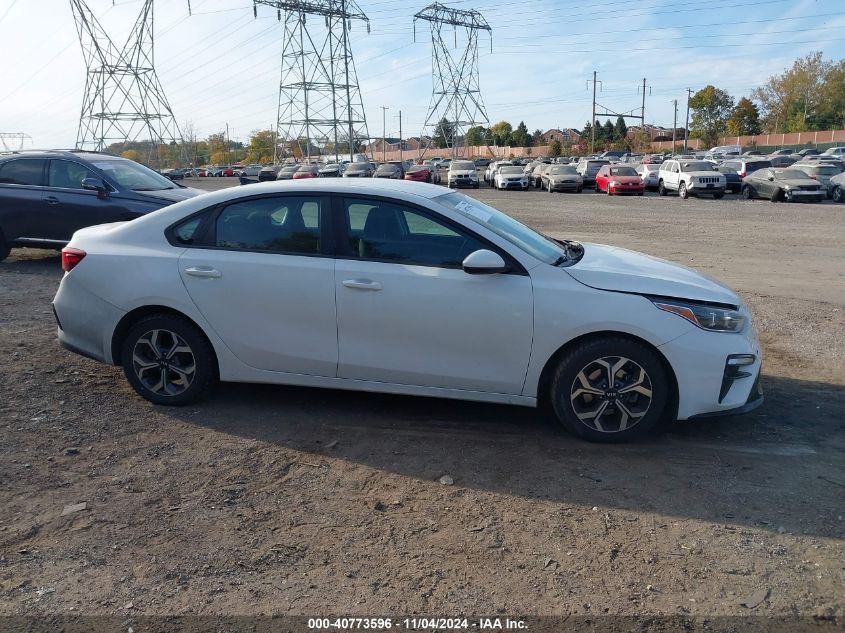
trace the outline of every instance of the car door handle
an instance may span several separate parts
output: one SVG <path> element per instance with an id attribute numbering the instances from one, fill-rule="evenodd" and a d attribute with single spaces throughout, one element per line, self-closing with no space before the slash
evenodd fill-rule
<path id="1" fill-rule="evenodd" d="M 193 276 L 203 278 L 218 278 L 222 277 L 222 273 L 215 269 L 208 267 L 192 267 L 185 269 L 185 274 Z"/>
<path id="2" fill-rule="evenodd" d="M 382 285 L 378 282 L 366 279 L 349 279 L 342 282 L 343 286 L 354 289 L 377 291 L 382 290 Z"/>
<path id="3" fill-rule="evenodd" d="M 59 204 L 60 200 L 57 197 L 53 196 L 49 196 L 44 198 L 44 201 L 48 204 L 52 205 Z"/>

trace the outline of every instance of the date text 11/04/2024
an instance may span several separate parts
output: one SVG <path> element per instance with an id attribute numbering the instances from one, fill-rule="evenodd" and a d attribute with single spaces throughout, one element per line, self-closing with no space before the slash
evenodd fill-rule
<path id="1" fill-rule="evenodd" d="M 485 617 L 473 619 L 463 618 L 433 618 L 420 617 L 408 618 L 353 618 L 309 618 L 307 625 L 309 630 L 388 630 L 393 628 L 408 630 L 459 630 L 464 629 L 487 630 L 521 630 L 527 628 L 527 624 L 521 620 L 517 619 L 494 617 Z"/>

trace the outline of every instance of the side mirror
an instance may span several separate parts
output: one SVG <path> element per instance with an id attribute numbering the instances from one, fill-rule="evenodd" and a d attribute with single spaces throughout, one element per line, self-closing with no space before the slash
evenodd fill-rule
<path id="1" fill-rule="evenodd" d="M 81 184 L 83 189 L 95 191 L 98 193 L 98 197 L 103 198 L 107 197 L 108 192 L 108 188 L 104 182 L 98 178 L 84 178 Z"/>
<path id="2" fill-rule="evenodd" d="M 492 251 L 484 249 L 480 249 L 468 255 L 463 261 L 462 266 L 464 271 L 468 274 L 491 274 L 502 273 L 508 270 L 508 266 L 502 257 L 496 253 Z"/>

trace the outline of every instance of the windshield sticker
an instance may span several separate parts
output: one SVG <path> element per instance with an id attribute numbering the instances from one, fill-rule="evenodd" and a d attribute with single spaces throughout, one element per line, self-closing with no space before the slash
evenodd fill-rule
<path id="1" fill-rule="evenodd" d="M 480 221 L 486 223 L 492 218 L 492 214 L 474 206 L 465 201 L 462 201 L 456 205 L 456 208 L 466 214 L 471 216 Z"/>

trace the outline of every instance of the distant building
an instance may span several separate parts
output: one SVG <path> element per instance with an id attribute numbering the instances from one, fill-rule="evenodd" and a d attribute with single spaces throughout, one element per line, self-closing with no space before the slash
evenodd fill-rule
<path id="1" fill-rule="evenodd" d="M 547 131 L 541 136 L 542 144 L 546 145 L 550 144 L 553 140 L 558 140 L 564 145 L 568 144 L 577 145 L 581 140 L 581 132 L 571 128 L 565 128 L 563 129 L 551 129 Z"/>
<path id="2" fill-rule="evenodd" d="M 632 126 L 628 128 L 626 138 L 630 138 L 641 129 L 643 128 L 651 141 L 659 141 L 672 140 L 672 128 L 668 128 L 650 124 L 646 124 L 643 126 Z M 681 127 L 675 130 L 676 140 L 684 138 L 685 129 Z"/>

